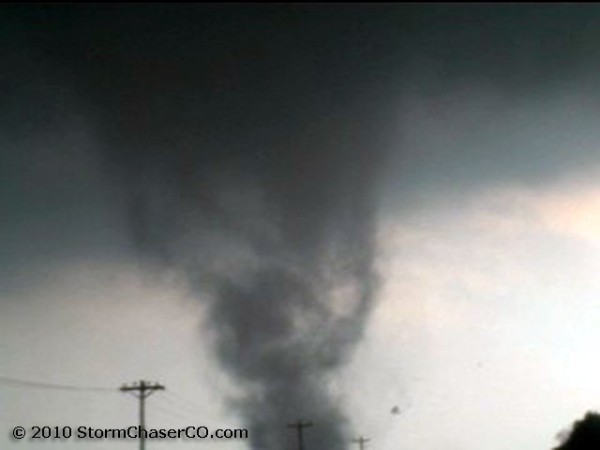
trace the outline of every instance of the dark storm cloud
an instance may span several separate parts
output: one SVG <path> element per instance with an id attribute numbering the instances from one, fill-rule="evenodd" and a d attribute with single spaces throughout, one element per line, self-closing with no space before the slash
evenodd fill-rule
<path id="1" fill-rule="evenodd" d="M 6 79 L 18 88 L 13 101 L 1 109 L 9 142 L 20 142 L 6 157 L 12 161 L 47 147 L 43 142 L 28 146 L 9 134 L 18 129 L 25 136 L 64 136 L 59 130 L 90 129 L 92 146 L 84 155 L 96 155 L 84 165 L 95 173 L 102 170 L 108 180 L 81 191 L 85 179 L 68 187 L 79 205 L 103 190 L 117 189 L 136 249 L 151 260 L 184 271 L 200 297 L 207 300 L 217 358 L 247 393 L 236 403 L 251 431 L 253 448 L 280 449 L 289 441 L 285 422 L 300 417 L 316 422 L 310 431 L 311 447 L 335 450 L 348 445 L 344 414 L 326 390 L 328 377 L 348 359 L 364 328 L 377 286 L 373 273 L 375 216 L 383 163 L 389 163 L 393 122 L 405 97 L 444 97 L 469 83 L 480 83 L 508 96 L 537 95 L 594 65 L 587 58 L 595 33 L 598 8 L 570 9 L 564 6 L 529 7 L 355 6 L 156 6 L 14 6 L 2 10 L 6 26 L 4 54 L 19 55 Z M 443 161 L 433 174 L 452 165 L 471 166 L 496 155 L 487 151 L 464 152 L 455 144 L 450 153 L 424 153 L 399 149 L 415 179 L 437 161 Z M 410 113 L 416 125 L 431 123 L 443 129 L 443 121 Z M 57 161 L 71 161 L 63 146 L 51 147 Z M 55 211 L 89 217 L 58 202 Z M 40 93 L 33 94 L 27 81 L 31 72 Z M 53 215 L 43 213 L 39 218 L 49 225 L 57 223 Z M 69 245 L 77 245 L 58 232 L 51 237 Z M 78 219 L 78 226 L 93 234 L 99 231 Z M 48 191 L 63 199 L 62 191 L 50 182 Z M 52 180 L 64 181 L 64 172 L 52 173 Z M 39 111 L 39 120 L 29 129 L 21 123 L 30 123 Z M 51 105 L 37 109 L 39 98 Z M 422 129 L 425 138 L 432 138 L 432 130 Z"/>
<path id="2" fill-rule="evenodd" d="M 2 100 L 0 107 L 0 233 L 2 237 L 2 250 L 0 254 L 0 292 L 3 296 L 13 289 L 41 282 L 47 275 L 49 266 L 56 266 L 68 258 L 114 258 L 126 244 L 123 233 L 118 231 L 120 220 L 115 213 L 115 197 L 111 196 L 106 176 L 100 169 L 101 162 L 96 136 L 88 121 L 87 113 L 73 88 L 63 75 L 60 67 L 39 48 L 32 44 L 20 30 L 19 22 L 9 19 L 4 9 L 0 47 L 3 69 L 0 73 Z"/>
<path id="3" fill-rule="evenodd" d="M 599 138 L 593 117 L 598 114 L 598 74 L 600 59 L 597 44 L 599 11 L 596 6 L 575 8 L 564 5 L 505 5 L 491 8 L 482 5 L 473 7 L 442 7 L 419 12 L 408 41 L 412 43 L 406 54 L 409 62 L 400 76 L 402 87 L 398 140 L 398 161 L 402 167 L 391 165 L 390 173 L 395 177 L 392 187 L 410 195 L 416 192 L 447 196 L 454 192 L 460 198 L 465 192 L 480 189 L 481 185 L 516 183 L 546 184 L 567 172 L 598 166 L 600 155 L 595 144 Z"/>

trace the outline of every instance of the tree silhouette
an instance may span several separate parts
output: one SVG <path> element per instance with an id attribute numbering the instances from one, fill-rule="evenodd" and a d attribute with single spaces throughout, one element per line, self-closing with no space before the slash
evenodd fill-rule
<path id="1" fill-rule="evenodd" d="M 600 449 L 600 414 L 593 412 L 587 412 L 584 418 L 575 422 L 566 440 L 559 446 L 553 450 L 596 450 Z"/>

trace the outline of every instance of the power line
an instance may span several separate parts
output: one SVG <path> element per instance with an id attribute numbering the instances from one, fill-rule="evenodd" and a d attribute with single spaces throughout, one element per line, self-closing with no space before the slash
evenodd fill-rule
<path id="1" fill-rule="evenodd" d="M 116 392 L 116 389 L 107 387 L 89 386 L 62 384 L 58 384 L 19 379 L 4 376 L 0 376 L 0 383 L 12 385 L 17 387 L 21 387 L 41 389 L 61 390 L 76 391 L 109 392 Z"/>
<path id="2" fill-rule="evenodd" d="M 192 414 L 201 416 L 206 414 L 206 410 L 199 405 L 189 401 L 169 391 L 164 393 L 166 394 L 160 398 L 163 399 L 180 409 L 185 409 Z"/>
<path id="3" fill-rule="evenodd" d="M 207 418 L 207 413 L 205 412 L 192 411 L 182 408 L 183 404 L 178 404 L 167 398 L 167 395 L 162 396 L 154 403 L 158 407 L 163 409 L 163 412 L 173 413 L 180 418 L 187 420 L 190 424 L 201 423 L 206 426 L 214 427 L 218 427 L 222 425 L 222 423 L 217 423 L 214 418 Z"/>
<path id="4" fill-rule="evenodd" d="M 173 409 L 167 404 L 163 404 L 156 402 L 154 405 L 158 412 L 173 419 L 177 419 L 179 421 L 183 420 L 187 423 L 193 424 L 199 420 L 192 418 L 183 412 Z"/>
<path id="5" fill-rule="evenodd" d="M 204 406 L 189 400 L 181 396 L 176 393 L 171 391 L 167 391 L 166 393 L 165 391 L 165 397 L 172 397 L 173 399 L 183 403 L 195 409 L 196 408 L 200 408 L 200 410 L 204 410 Z"/>

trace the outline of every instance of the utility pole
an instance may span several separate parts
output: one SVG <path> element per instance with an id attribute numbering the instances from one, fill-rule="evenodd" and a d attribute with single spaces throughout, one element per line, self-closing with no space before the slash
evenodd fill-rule
<path id="1" fill-rule="evenodd" d="M 304 428 L 313 426 L 313 422 L 303 422 L 299 420 L 295 423 L 288 424 L 289 429 L 290 428 L 294 428 L 297 430 L 298 440 L 298 450 L 304 450 L 303 434 L 303 430 Z"/>
<path id="2" fill-rule="evenodd" d="M 140 450 L 145 450 L 145 432 L 143 431 L 145 424 L 145 399 L 157 390 L 165 390 L 164 386 L 157 383 L 152 383 L 142 380 L 135 382 L 131 385 L 124 385 L 119 389 L 124 392 L 132 392 L 139 400 L 139 427 L 140 425 L 139 434 Z"/>
<path id="3" fill-rule="evenodd" d="M 359 448 L 359 450 L 364 450 L 365 444 L 371 440 L 362 436 L 358 437 L 360 438 L 353 439 L 353 442 L 358 444 Z"/>

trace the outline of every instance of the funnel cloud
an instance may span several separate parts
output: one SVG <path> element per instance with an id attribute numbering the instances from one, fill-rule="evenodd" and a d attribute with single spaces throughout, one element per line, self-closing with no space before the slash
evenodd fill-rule
<path id="1" fill-rule="evenodd" d="M 135 250 L 153 266 L 183 272 L 209 314 L 205 325 L 213 339 L 215 357 L 245 394 L 231 401 L 249 429 L 253 449 L 276 450 L 291 445 L 287 422 L 303 417 L 316 423 L 307 436 L 312 448 L 340 450 L 347 444 L 346 416 L 327 388 L 331 375 L 347 361 L 361 336 L 374 300 L 377 284 L 374 272 L 374 226 L 378 169 L 383 157 L 385 113 L 374 67 L 360 68 L 370 43 L 354 33 L 364 26 L 358 15 L 342 13 L 343 20 L 329 31 L 319 25 L 318 33 L 309 33 L 315 22 L 324 25 L 328 18 L 318 10 L 255 8 L 181 8 L 37 8 L 26 10 L 35 31 L 60 25 L 63 30 L 41 45 L 51 73 L 72 90 L 80 112 L 98 137 L 94 152 L 102 170 L 109 174 Z M 340 38 L 349 46 L 340 54 Z M 29 33 L 18 27 L 13 31 L 21 36 Z"/>

